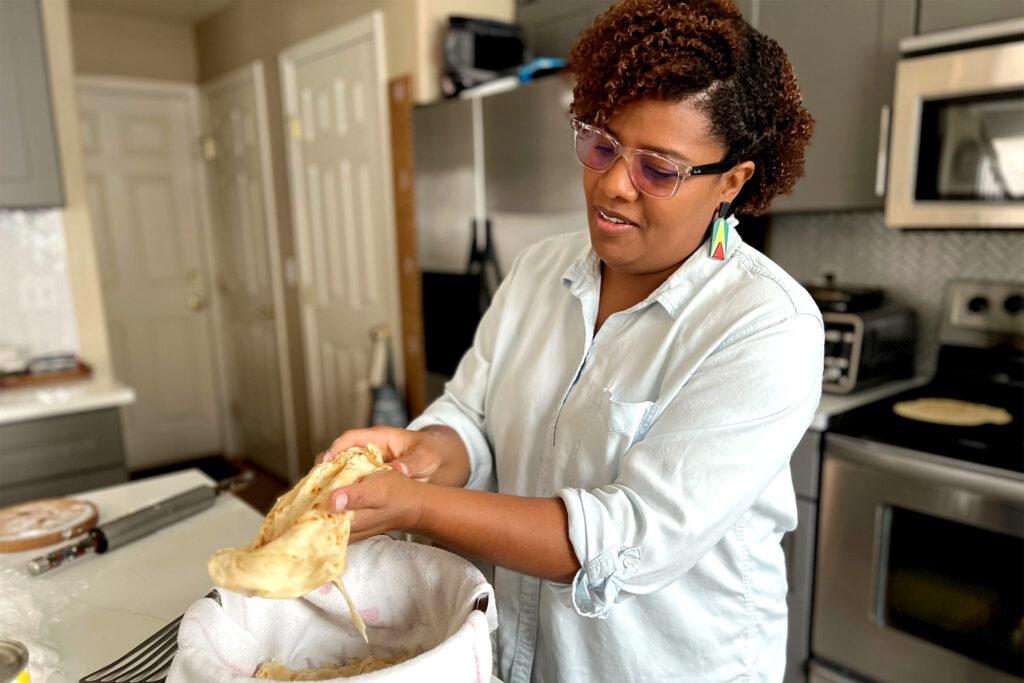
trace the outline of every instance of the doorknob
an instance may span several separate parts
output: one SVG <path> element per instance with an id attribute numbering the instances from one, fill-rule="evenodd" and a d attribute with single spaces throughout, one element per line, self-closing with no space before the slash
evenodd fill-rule
<path id="1" fill-rule="evenodd" d="M 262 305 L 257 308 L 257 313 L 260 318 L 266 320 L 270 320 L 274 319 L 275 313 L 274 308 L 269 305 Z"/>
<path id="2" fill-rule="evenodd" d="M 206 308 L 206 301 L 204 297 L 197 294 L 193 294 L 188 297 L 187 302 L 188 308 L 197 312 Z"/>

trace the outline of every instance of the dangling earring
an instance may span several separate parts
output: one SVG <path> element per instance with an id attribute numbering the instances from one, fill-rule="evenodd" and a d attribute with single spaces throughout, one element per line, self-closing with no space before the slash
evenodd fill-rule
<path id="1" fill-rule="evenodd" d="M 711 230 L 711 237 L 709 245 L 709 256 L 715 260 L 724 261 L 728 245 L 729 229 L 729 225 L 726 218 L 731 206 L 729 202 L 722 202 L 716 217 L 713 222 Z"/>

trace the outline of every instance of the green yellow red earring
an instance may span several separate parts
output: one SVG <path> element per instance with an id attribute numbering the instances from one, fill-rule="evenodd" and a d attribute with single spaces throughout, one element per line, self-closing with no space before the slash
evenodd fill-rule
<path id="1" fill-rule="evenodd" d="M 722 202 L 716 217 L 713 222 L 711 232 L 711 237 L 709 245 L 709 256 L 714 259 L 721 261 L 725 259 L 728 246 L 729 229 L 729 225 L 727 221 L 727 217 L 731 204 L 728 202 Z"/>

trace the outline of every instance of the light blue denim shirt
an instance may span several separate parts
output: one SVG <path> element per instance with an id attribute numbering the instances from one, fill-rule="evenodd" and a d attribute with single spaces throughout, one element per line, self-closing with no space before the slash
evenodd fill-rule
<path id="1" fill-rule="evenodd" d="M 409 427 L 448 424 L 463 438 L 472 461 L 468 487 L 522 496 L 560 496 L 567 508 L 570 540 L 582 568 L 569 586 L 497 568 L 495 580 L 499 619 L 498 674 L 507 683 L 571 681 L 781 681 L 785 664 L 787 581 L 780 537 L 796 525 L 796 509 L 788 462 L 820 399 L 824 330 L 817 307 L 802 287 L 733 231 L 725 261 L 710 259 L 706 242 L 643 302 L 610 316 L 594 336 L 600 288 L 599 261 L 585 232 L 555 237 L 531 246 L 516 259 L 443 396 Z"/>

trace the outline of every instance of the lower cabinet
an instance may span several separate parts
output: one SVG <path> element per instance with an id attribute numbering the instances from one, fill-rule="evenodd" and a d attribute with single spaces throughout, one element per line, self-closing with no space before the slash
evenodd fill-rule
<path id="1" fill-rule="evenodd" d="M 117 407 L 0 425 L 0 507 L 36 498 L 67 495 L 85 490 L 123 482 L 128 479 L 121 433 L 120 415 Z"/>
<path id="2" fill-rule="evenodd" d="M 786 560 L 788 587 L 787 597 L 788 617 L 787 660 L 784 683 L 804 683 L 808 680 L 807 675 L 810 652 L 810 638 L 815 548 L 822 433 L 809 429 L 799 443 L 791 457 L 790 468 L 796 495 L 797 515 L 797 528 L 783 537 L 782 545 Z"/>
<path id="3" fill-rule="evenodd" d="M 807 667 L 810 655 L 810 633 L 817 508 L 817 501 L 797 497 L 798 528 L 783 538 L 783 546 L 786 558 L 789 587 L 787 595 L 788 617 L 787 661 L 784 683 L 802 683 L 807 680 Z"/>

